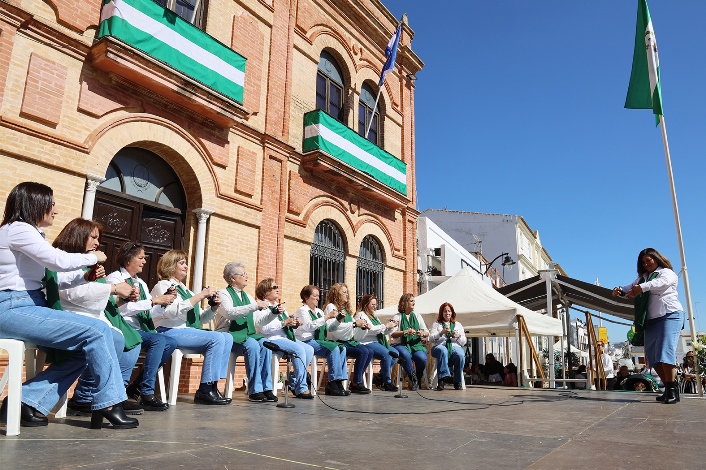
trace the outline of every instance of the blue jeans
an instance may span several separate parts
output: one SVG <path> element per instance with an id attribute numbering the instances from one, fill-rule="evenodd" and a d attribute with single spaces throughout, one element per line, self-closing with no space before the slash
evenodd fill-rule
<path id="1" fill-rule="evenodd" d="M 307 369 L 314 355 L 314 349 L 313 347 L 298 340 L 294 341 L 287 339 L 267 339 L 267 341 L 277 344 L 283 350 L 298 355 L 300 358 L 292 358 L 292 362 L 294 371 L 293 384 L 294 390 L 297 395 L 306 392 L 308 388 L 306 379 Z"/>
<path id="2" fill-rule="evenodd" d="M 158 332 L 176 340 L 178 348 L 190 349 L 200 352 L 204 355 L 204 359 L 202 369 L 201 383 L 216 382 L 227 375 L 227 369 L 233 342 L 233 337 L 228 333 L 210 331 L 187 327 L 185 328 L 168 328 L 159 326 L 157 329 Z"/>
<path id="3" fill-rule="evenodd" d="M 328 372 L 328 381 L 331 382 L 335 380 L 346 380 L 348 375 L 347 373 L 346 354 L 346 348 L 343 348 L 343 351 L 338 347 L 331 351 L 319 344 L 316 340 L 310 339 L 310 340 L 303 342 L 314 349 L 314 355 L 317 357 L 326 357 Z"/>
<path id="4" fill-rule="evenodd" d="M 252 338 L 249 338 L 242 344 L 233 343 L 232 350 L 236 355 L 244 356 L 246 372 L 248 379 L 248 393 L 251 394 L 273 390 L 272 379 L 272 366 L 271 361 L 272 355 L 272 351 L 262 346 L 266 339 L 262 338 L 258 340 Z"/>
<path id="5" fill-rule="evenodd" d="M 115 350 L 121 369 L 121 375 L 124 386 L 127 386 L 135 364 L 139 356 L 140 348 L 136 347 L 128 351 L 124 351 L 124 337 L 117 329 L 109 328 L 112 334 Z M 73 399 L 80 403 L 91 403 L 93 400 L 93 396 L 95 384 L 95 380 L 89 369 L 86 369 L 79 378 L 73 394 Z"/>
<path id="6" fill-rule="evenodd" d="M 441 344 L 432 348 L 431 354 L 436 359 L 436 363 L 438 378 L 440 380 L 451 375 L 448 363 L 449 361 L 447 348 L 445 344 Z M 454 382 L 463 382 L 463 371 L 465 360 L 465 354 L 462 347 L 456 344 L 452 344 L 453 352 L 451 360 L 453 365 L 454 373 Z"/>
<path id="7" fill-rule="evenodd" d="M 0 291 L 0 337 L 27 341 L 46 347 L 76 351 L 74 355 L 60 365 L 52 364 L 22 386 L 22 402 L 47 415 L 87 366 L 95 378 L 96 383 L 92 409 L 104 409 L 127 399 L 120 372 L 120 368 L 109 326 L 101 320 L 68 312 L 55 310 L 45 307 L 46 302 L 42 291 L 6 291 Z"/>
<path id="8" fill-rule="evenodd" d="M 165 335 L 137 330 L 142 339 L 141 348 L 133 348 L 145 351 L 144 368 L 136 378 L 135 381 L 138 385 L 141 397 L 155 394 L 155 387 L 156 375 L 158 371 L 169 359 L 177 346 L 176 340 Z"/>
<path id="9" fill-rule="evenodd" d="M 388 348 L 378 342 L 372 342 L 365 345 L 373 350 L 373 358 L 380 360 L 380 376 L 383 383 L 391 383 L 391 368 L 396 364 L 398 359 L 391 356 Z"/>
<path id="10" fill-rule="evenodd" d="M 419 375 L 422 375 L 427 365 L 427 356 L 425 351 L 416 351 L 412 355 L 405 346 L 400 344 L 395 344 L 391 345 L 399 352 L 399 360 L 402 367 L 410 377 L 414 376 L 415 365 Z"/>
<path id="11" fill-rule="evenodd" d="M 373 358 L 373 350 L 366 345 L 360 344 L 356 346 L 351 346 L 349 342 L 345 342 L 346 348 L 346 356 L 355 359 L 354 365 L 353 382 L 357 384 L 362 384 L 363 380 L 363 375 Z"/>

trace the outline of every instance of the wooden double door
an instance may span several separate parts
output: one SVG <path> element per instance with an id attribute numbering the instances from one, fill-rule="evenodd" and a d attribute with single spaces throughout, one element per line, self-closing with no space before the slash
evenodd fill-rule
<path id="1" fill-rule="evenodd" d="M 100 249 L 104 251 L 108 258 L 105 267 L 107 274 L 119 268 L 115 261 L 115 255 L 122 244 L 126 242 L 136 242 L 144 245 L 146 261 L 147 261 L 140 276 L 151 289 L 157 282 L 157 263 L 163 254 L 172 249 L 182 249 L 183 245 L 184 217 L 181 210 L 156 204 L 115 191 L 98 187 L 94 209 L 93 219 L 102 223 L 104 227 Z"/>

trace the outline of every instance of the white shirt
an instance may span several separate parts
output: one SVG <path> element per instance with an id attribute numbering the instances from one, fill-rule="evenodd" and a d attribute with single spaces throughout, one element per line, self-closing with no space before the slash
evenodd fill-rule
<path id="1" fill-rule="evenodd" d="M 443 344 L 445 345 L 447 339 L 446 335 L 441 336 L 440 333 L 444 328 L 444 323 L 436 321 L 432 326 L 430 333 L 429 340 L 432 344 L 432 346 L 437 346 Z M 460 322 L 456 321 L 454 327 L 454 333 L 458 332 L 461 335 L 457 338 L 451 338 L 452 343 L 457 344 L 462 347 L 466 344 L 467 340 L 464 329 Z"/>
<path id="2" fill-rule="evenodd" d="M 627 286 L 622 286 L 623 291 L 627 292 L 638 283 L 643 292 L 649 293 L 647 305 L 647 319 L 652 319 L 664 316 L 668 313 L 684 310 L 678 299 L 677 291 L 678 281 L 678 277 L 672 270 L 667 268 L 657 267 L 655 271 L 657 273 L 657 277 L 650 281 L 639 284 L 640 279 L 640 277 Z M 651 274 L 644 274 L 645 278 L 648 280 Z"/>
<path id="3" fill-rule="evenodd" d="M 160 310 L 153 312 L 152 316 L 155 328 L 159 326 L 170 328 L 187 328 L 186 322 L 188 312 L 194 308 L 189 299 L 183 299 L 177 290 L 177 295 L 175 299 L 171 304 Z M 151 297 L 157 297 L 166 293 L 173 284 L 178 285 L 193 296 L 195 294 L 180 282 L 173 279 L 169 280 L 160 280 L 154 287 L 150 293 Z M 207 324 L 214 317 L 214 313 L 210 307 L 200 310 L 200 324 Z"/>
<path id="4" fill-rule="evenodd" d="M 112 284 L 108 283 L 90 282 L 86 282 L 75 287 L 63 285 L 60 281 L 59 286 L 59 295 L 62 306 L 65 310 L 76 313 L 80 315 L 89 316 L 101 320 L 115 330 L 120 331 L 109 322 L 105 315 L 105 308 L 111 296 L 112 288 Z M 83 279 L 84 270 L 77 270 L 77 271 Z"/>
<path id="5" fill-rule="evenodd" d="M 423 331 L 428 331 L 428 329 L 421 315 L 420 315 L 415 312 L 413 312 L 416 317 L 419 324 L 419 329 Z M 399 323 L 391 330 L 391 334 L 400 330 L 401 313 L 398 313 L 391 319 Z M 391 338 L 391 344 L 401 344 L 403 336 L 395 338 Z"/>
<path id="6" fill-rule="evenodd" d="M 294 330 L 296 338 L 302 341 L 308 341 L 316 338 L 314 336 L 316 330 L 325 324 L 335 321 L 334 319 L 325 320 L 324 315 L 325 316 L 324 312 L 319 308 L 311 309 L 306 305 L 302 305 L 295 313 L 295 317 L 299 319 L 303 324 Z M 321 315 L 321 317 L 314 320 L 311 319 L 310 310 L 316 315 Z"/>
<path id="7" fill-rule="evenodd" d="M 83 267 L 92 265 L 97 263 L 97 257 L 93 254 L 68 253 L 53 247 L 43 237 L 39 229 L 25 222 L 15 222 L 0 227 L 0 290 L 13 290 L 18 291 L 43 289 L 42 280 L 45 275 L 45 268 L 59 272 L 73 271 Z"/>
<path id="8" fill-rule="evenodd" d="M 258 311 L 258 307 L 255 298 L 248 295 L 250 302 L 248 305 L 240 306 L 234 306 L 232 298 L 227 288 L 223 288 L 217 292 L 221 301 L 220 307 L 217 309 L 215 317 L 215 329 L 219 331 L 228 331 L 230 326 L 230 321 L 243 317 Z M 254 315 L 253 318 L 256 328 L 258 327 L 258 322 L 262 321 L 262 315 Z M 234 287 L 232 287 L 240 297 L 242 291 Z M 271 318 L 267 323 L 272 320 Z"/>
<path id="9" fill-rule="evenodd" d="M 613 363 L 612 359 L 610 355 L 604 352 L 601 357 L 601 361 L 604 369 L 606 378 L 614 378 L 614 370 Z"/>
<path id="10" fill-rule="evenodd" d="M 277 318 L 283 313 L 289 316 L 285 308 L 284 312 L 270 315 L 271 320 L 263 325 L 259 328 L 259 333 L 268 339 L 278 340 L 281 339 L 289 339 L 284 330 L 284 321 Z M 268 307 L 267 309 L 258 310 L 262 314 L 272 313 Z M 294 329 L 295 333 L 296 329 Z"/>
<path id="11" fill-rule="evenodd" d="M 136 316 L 137 314 L 144 311 L 150 311 L 152 318 L 162 313 L 164 307 L 159 305 L 152 306 L 151 297 L 150 292 L 145 282 L 137 276 L 133 277 L 122 267 L 118 270 L 113 272 L 106 277 L 106 281 L 111 284 L 116 284 L 122 282 L 127 282 L 128 279 L 132 279 L 133 285 L 139 283 L 142 287 L 144 293 L 147 299 L 134 302 L 127 302 L 119 306 L 120 313 L 125 318 L 126 322 L 138 330 L 142 330 Z"/>
<path id="12" fill-rule="evenodd" d="M 381 333 L 387 335 L 393 330 L 387 329 L 385 323 L 382 323 L 378 325 L 373 325 L 372 321 L 365 312 L 361 311 L 354 316 L 354 320 L 365 320 L 368 324 L 368 329 L 362 330 L 366 333 L 360 341 L 361 343 L 366 344 L 378 342 L 377 336 Z"/>
<path id="13" fill-rule="evenodd" d="M 360 328 L 356 328 L 353 322 L 340 322 L 334 318 L 328 324 L 327 339 L 337 341 L 360 341 L 365 337 L 366 331 Z M 333 303 L 329 303 L 324 310 L 326 314 L 328 314 L 333 311 L 339 312 Z M 345 312 L 340 312 L 338 313 L 342 314 Z"/>

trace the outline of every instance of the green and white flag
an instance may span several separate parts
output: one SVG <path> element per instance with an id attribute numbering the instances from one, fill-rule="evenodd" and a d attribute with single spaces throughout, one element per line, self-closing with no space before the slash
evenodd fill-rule
<path id="1" fill-rule="evenodd" d="M 311 151 L 320 150 L 346 164 L 369 175 L 376 180 L 406 195 L 406 164 L 389 153 L 385 151 L 321 110 L 315 110 L 304 115 L 304 133 L 303 152 L 306 153 Z"/>
<path id="2" fill-rule="evenodd" d="M 638 0 L 638 10 L 634 52 L 632 68 L 628 91 L 624 108 L 636 109 L 652 109 L 656 117 L 657 124 L 659 124 L 659 116 L 663 114 L 660 80 L 660 69 L 657 44 L 646 0 Z"/>
<path id="3" fill-rule="evenodd" d="M 246 60 L 245 58 L 172 12 L 150 0 L 105 0 L 102 10 L 97 38 L 112 36 L 124 42 L 230 98 L 242 103 Z"/>

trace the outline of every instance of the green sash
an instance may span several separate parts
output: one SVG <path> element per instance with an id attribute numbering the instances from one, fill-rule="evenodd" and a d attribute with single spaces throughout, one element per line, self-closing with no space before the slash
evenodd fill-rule
<path id="1" fill-rule="evenodd" d="M 448 359 L 449 367 L 452 367 L 452 359 L 453 349 L 452 342 L 453 334 L 455 326 L 455 322 L 450 322 L 449 331 L 450 329 L 449 333 L 446 333 L 446 345 L 448 353 Z"/>
<path id="2" fill-rule="evenodd" d="M 377 334 L 377 336 L 378 342 L 384 346 L 389 349 L 389 343 L 387 337 L 384 332 Z M 377 318 L 373 313 L 373 316 L 369 318 L 371 319 L 371 323 L 376 326 L 381 324 L 381 322 Z"/>
<path id="3" fill-rule="evenodd" d="M 314 333 L 314 338 L 317 342 L 319 344 L 324 347 L 330 351 L 333 351 L 337 346 L 341 351 L 345 348 L 343 345 L 335 341 L 326 340 L 327 330 L 327 324 L 325 323 L 317 329 Z M 321 313 L 315 313 L 309 310 L 310 317 L 313 322 L 321 317 Z"/>
<path id="4" fill-rule="evenodd" d="M 198 302 L 187 313 L 186 326 L 198 329 L 202 329 L 200 318 L 200 307 Z M 185 300 L 189 299 L 194 296 L 188 291 L 184 289 L 180 284 L 177 284 L 176 287 L 178 294 Z"/>
<path id="5" fill-rule="evenodd" d="M 422 344 L 421 337 L 417 335 L 404 335 L 401 342 L 408 350 L 412 355 L 414 351 L 426 351 L 426 346 Z M 418 332 L 420 326 L 418 320 L 413 311 L 408 316 L 405 312 L 400 312 L 400 330 L 404 330 L 411 328 Z"/>
<path id="6" fill-rule="evenodd" d="M 142 339 L 138 332 L 123 318 L 111 294 L 108 299 L 108 302 L 104 310 L 104 314 L 111 325 L 120 330 L 124 337 L 125 346 L 124 347 L 124 351 L 128 351 L 142 343 Z M 98 278 L 95 282 L 106 284 L 105 278 Z"/>
<path id="7" fill-rule="evenodd" d="M 141 329 L 148 332 L 155 333 L 157 332 L 152 319 L 150 310 L 139 312 L 136 316 Z M 147 300 L 147 298 L 141 283 L 138 282 L 139 292 L 139 300 Z M 131 277 L 130 277 L 125 280 L 131 287 L 134 283 Z"/>
<path id="8" fill-rule="evenodd" d="M 290 326 L 283 326 L 283 329 L 288 339 L 292 341 L 296 341 L 296 338 L 292 327 Z M 283 312 L 277 317 L 281 321 L 286 321 L 289 317 L 287 313 Z"/>
<path id="9" fill-rule="evenodd" d="M 256 333 L 256 330 L 254 324 L 254 312 L 230 322 L 230 326 L 229 331 L 236 344 L 242 344 L 250 337 L 256 340 L 263 338 L 263 336 Z M 245 292 L 241 290 L 242 299 L 231 285 L 226 288 L 230 296 L 235 307 L 248 305 L 251 303 L 249 298 Z"/>
<path id="10" fill-rule="evenodd" d="M 64 311 L 60 301 L 57 274 L 56 272 L 45 268 L 45 276 L 44 281 L 47 303 L 47 307 L 56 310 Z M 52 348 L 45 348 L 46 356 L 45 362 L 57 365 L 60 365 L 68 359 L 72 357 L 74 353 L 73 351 L 64 350 Z"/>
<path id="11" fill-rule="evenodd" d="M 649 297 L 649 292 L 641 292 L 634 300 L 634 332 L 632 337 L 628 337 L 630 343 L 635 346 L 644 345 L 644 328 L 647 312 L 647 305 Z M 659 274 L 655 270 L 646 281 L 644 276 L 640 278 L 638 284 L 651 281 Z"/>
<path id="12" fill-rule="evenodd" d="M 348 309 L 344 309 L 345 313 L 345 317 L 343 323 L 346 323 L 353 322 L 353 320 L 350 314 L 347 310 Z M 351 340 L 347 341 L 352 347 L 355 347 L 360 344 L 358 341 L 354 341 L 351 337 Z M 355 330 L 355 325 L 354 328 Z"/>

